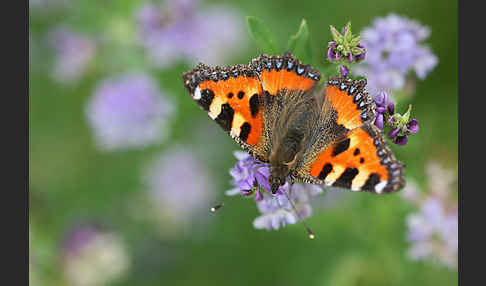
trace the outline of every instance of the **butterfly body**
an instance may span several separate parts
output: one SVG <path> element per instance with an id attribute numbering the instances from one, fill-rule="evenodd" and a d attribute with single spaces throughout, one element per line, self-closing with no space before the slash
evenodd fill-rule
<path id="1" fill-rule="evenodd" d="M 200 64 L 190 71 L 183 74 L 184 85 L 193 99 L 227 132 L 248 152 L 254 157 L 270 165 L 269 183 L 273 193 L 291 177 L 309 183 L 340 187 L 356 191 L 367 191 L 375 193 L 386 193 L 398 190 L 404 186 L 403 173 L 403 163 L 397 161 L 384 140 L 380 130 L 372 124 L 375 114 L 371 99 L 365 90 L 366 80 L 357 81 L 341 77 L 329 78 L 323 91 L 316 90 L 320 77 L 319 72 L 295 59 L 289 52 L 282 56 L 271 56 L 263 55 L 253 60 L 248 66 L 240 65 L 228 67 L 210 67 Z"/>

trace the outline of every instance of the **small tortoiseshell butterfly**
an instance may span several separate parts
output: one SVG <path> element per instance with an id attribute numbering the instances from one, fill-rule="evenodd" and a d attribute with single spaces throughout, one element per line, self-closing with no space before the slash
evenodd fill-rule
<path id="1" fill-rule="evenodd" d="M 397 191 L 404 186 L 403 171 L 404 164 L 396 160 L 392 152 L 386 143 L 380 130 L 374 126 L 375 112 L 372 100 L 365 90 L 366 80 L 354 80 L 342 77 L 329 78 L 323 92 L 315 92 L 321 74 L 309 65 L 304 65 L 288 52 L 282 56 L 270 56 L 264 55 L 252 60 L 249 65 L 236 65 L 228 67 L 209 67 L 201 63 L 191 71 L 183 73 L 184 84 L 193 99 L 226 131 L 248 152 L 257 159 L 270 164 L 270 174 L 269 181 L 273 193 L 286 182 L 286 178 L 299 179 L 307 183 L 321 184 L 349 189 L 355 191 L 366 191 L 380 194 Z"/>

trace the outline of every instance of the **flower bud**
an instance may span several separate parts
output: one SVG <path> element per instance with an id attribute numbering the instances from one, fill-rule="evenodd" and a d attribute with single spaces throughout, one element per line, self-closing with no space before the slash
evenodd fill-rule
<path id="1" fill-rule="evenodd" d="M 386 106 L 387 100 L 388 100 L 388 96 L 386 92 L 382 91 L 384 92 L 381 92 L 377 95 L 376 95 L 374 100 L 376 105 L 379 107 L 383 107 Z"/>
<path id="2" fill-rule="evenodd" d="M 348 56 L 348 62 L 351 63 L 354 61 L 354 58 L 352 53 L 350 52 Z"/>
<path id="3" fill-rule="evenodd" d="M 342 65 L 340 67 L 340 71 L 341 75 L 345 77 L 349 74 L 349 70 L 346 66 Z"/>
<path id="4" fill-rule="evenodd" d="M 408 141 L 408 136 L 406 135 L 402 136 L 400 136 L 396 137 L 396 138 L 394 142 L 398 145 L 402 146 L 406 144 Z"/>
<path id="5" fill-rule="evenodd" d="M 388 137 L 391 139 L 395 138 L 398 135 L 400 128 L 398 128 L 398 127 L 394 129 L 389 132 Z"/>
<path id="6" fill-rule="evenodd" d="M 328 58 L 330 62 L 331 60 L 331 62 L 335 60 L 336 57 L 335 56 L 334 52 L 332 48 L 329 48 L 328 51 Z"/>
<path id="7" fill-rule="evenodd" d="M 418 121 L 417 119 L 413 119 L 407 123 L 408 134 L 416 134 L 419 130 Z"/>
<path id="8" fill-rule="evenodd" d="M 384 118 L 382 113 L 378 113 L 376 117 L 375 124 L 379 129 L 383 129 L 383 124 Z"/>
<path id="9" fill-rule="evenodd" d="M 388 111 L 389 114 L 392 115 L 394 114 L 394 103 L 390 102 L 387 107 Z"/>

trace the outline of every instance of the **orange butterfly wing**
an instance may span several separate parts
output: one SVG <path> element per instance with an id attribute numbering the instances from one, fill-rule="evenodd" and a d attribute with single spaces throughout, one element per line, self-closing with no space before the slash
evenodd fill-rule
<path id="1" fill-rule="evenodd" d="M 308 152 L 313 156 L 309 158 L 302 168 L 297 171 L 297 177 L 301 177 L 305 181 L 350 189 L 354 191 L 366 191 L 378 193 L 386 193 L 398 190 L 404 186 L 403 171 L 403 163 L 396 160 L 391 150 L 387 145 L 380 130 L 372 124 L 375 117 L 372 101 L 364 89 L 366 81 L 356 81 L 339 77 L 329 79 L 325 92 L 326 100 L 329 100 L 336 115 L 336 123 L 348 130 L 344 137 L 314 152 Z"/>
<path id="2" fill-rule="evenodd" d="M 261 95 L 262 91 L 261 85 L 257 75 L 249 66 L 239 65 L 224 68 L 218 67 L 211 68 L 202 64 L 200 64 L 192 70 L 183 74 L 183 80 L 186 88 L 194 101 L 198 103 L 203 110 L 207 111 L 209 116 L 214 120 L 238 142 L 246 150 L 261 158 L 262 154 L 258 149 L 262 141 L 262 112 L 263 112 Z"/>
<path id="3" fill-rule="evenodd" d="M 323 181 L 327 185 L 345 188 L 355 191 L 367 191 L 379 193 L 386 193 L 398 190 L 404 186 L 403 173 L 403 164 L 396 160 L 391 150 L 387 147 L 385 142 L 382 137 L 378 128 L 370 124 L 366 124 L 347 133 L 344 139 L 334 144 L 319 154 L 315 161 L 311 164 L 309 173 L 313 177 Z"/>
<path id="4" fill-rule="evenodd" d="M 320 73 L 309 65 L 302 64 L 302 63 L 288 52 L 282 56 L 269 56 L 264 54 L 257 58 L 251 61 L 250 65 L 258 74 L 264 90 L 272 95 L 276 95 L 284 89 L 291 90 L 300 90 L 304 92 L 310 91 L 316 86 L 320 79 Z"/>
<path id="5" fill-rule="evenodd" d="M 288 52 L 283 56 L 272 56 L 262 55 L 258 58 L 253 60 L 248 66 L 238 65 L 227 67 L 211 67 L 201 64 L 197 65 L 193 70 L 183 73 L 184 84 L 190 95 L 208 114 L 214 120 L 226 131 L 247 151 L 262 161 L 267 161 L 264 149 L 263 134 L 264 123 L 263 110 L 265 94 L 278 95 L 279 91 L 296 89 L 307 91 L 315 87 L 320 78 L 320 74 L 309 66 L 302 64 Z"/>

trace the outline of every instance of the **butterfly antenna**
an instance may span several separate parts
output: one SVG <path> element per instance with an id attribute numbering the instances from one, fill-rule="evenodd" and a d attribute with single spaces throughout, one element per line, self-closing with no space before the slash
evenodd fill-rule
<path id="1" fill-rule="evenodd" d="M 231 197 L 224 200 L 220 203 L 210 208 L 210 210 L 213 214 L 214 213 L 220 209 L 226 204 L 236 199 L 240 199 L 245 197 L 242 196 L 233 196 L 235 197 Z M 252 188 L 251 190 L 247 190 L 248 195 L 250 195 L 252 194 L 254 190 Z"/>
<path id="2" fill-rule="evenodd" d="M 294 204 L 287 193 L 284 190 L 284 193 L 286 196 L 292 207 L 298 218 L 303 224 L 310 239 L 314 239 L 315 237 L 315 235 L 310 229 L 307 225 L 304 220 L 301 216 Z M 289 194 L 293 185 L 292 183 L 289 188 Z"/>

